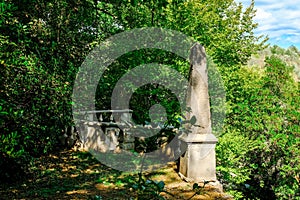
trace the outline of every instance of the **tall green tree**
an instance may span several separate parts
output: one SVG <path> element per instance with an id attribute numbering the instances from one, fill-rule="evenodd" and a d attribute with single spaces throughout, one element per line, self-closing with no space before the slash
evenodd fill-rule
<path id="1" fill-rule="evenodd" d="M 190 1 L 178 0 L 158 0 L 145 1 L 141 0 L 129 1 L 124 1 L 109 1 L 112 6 L 113 12 L 121 27 L 125 30 L 135 28 L 147 27 L 152 26 L 165 28 L 179 31 L 193 37 L 203 45 L 218 65 L 223 65 L 228 67 L 232 67 L 237 64 L 246 63 L 251 54 L 262 48 L 264 43 L 268 39 L 261 36 L 256 36 L 253 31 L 259 25 L 252 20 L 256 13 L 253 0 L 249 7 L 244 9 L 241 3 L 237 3 L 233 0 L 224 0 L 202 1 L 194 0 Z"/>
<path id="2" fill-rule="evenodd" d="M 44 1 L 40 0 L 32 1 L 25 0 L 21 1 L 1 0 L 0 5 L 0 66 L 1 94 L 0 108 L 1 112 L 0 139 L 0 151 L 9 156 L 16 159 L 23 157 L 38 156 L 54 149 L 57 145 L 57 138 L 65 127 L 72 125 L 71 103 L 72 85 L 79 67 L 92 46 L 93 41 L 106 37 L 115 32 L 113 17 L 108 14 L 94 1 L 66 1 L 62 0 Z"/>
<path id="3" fill-rule="evenodd" d="M 261 36 L 255 36 L 253 30 L 259 25 L 252 20 L 255 15 L 254 0 L 249 7 L 244 9 L 241 3 L 237 3 L 233 0 L 211 1 L 206 1 L 162 0 L 159 1 L 155 0 L 148 1 L 140 0 L 107 1 L 105 6 L 110 8 L 110 13 L 113 13 L 114 18 L 121 30 L 129 30 L 135 28 L 139 28 L 152 26 L 175 30 L 179 31 L 194 38 L 202 44 L 215 63 L 222 74 L 228 91 L 234 87 L 229 85 L 236 80 L 231 80 L 231 73 L 240 67 L 240 64 L 247 62 L 251 54 L 264 47 L 264 42 L 268 39 Z M 113 80 L 112 75 L 121 74 L 118 77 L 128 69 L 137 65 L 155 61 L 160 63 L 171 64 L 165 59 L 173 60 L 172 66 L 183 74 L 187 75 L 189 65 L 181 60 L 174 61 L 178 58 L 171 55 L 167 55 L 163 52 L 154 52 L 147 53 L 146 50 L 129 55 L 134 59 L 123 59 L 116 68 L 111 74 L 109 82 L 103 83 L 99 86 L 99 94 L 104 94 L 109 97 L 114 85 L 118 80 L 118 78 Z M 99 101 L 99 107 L 105 107 L 109 106 L 109 99 L 106 103 Z M 139 116 L 146 112 L 142 108 Z M 143 54 L 148 56 L 145 60 Z M 157 89 L 164 90 L 158 86 Z M 146 109 L 152 105 L 147 105 Z"/>

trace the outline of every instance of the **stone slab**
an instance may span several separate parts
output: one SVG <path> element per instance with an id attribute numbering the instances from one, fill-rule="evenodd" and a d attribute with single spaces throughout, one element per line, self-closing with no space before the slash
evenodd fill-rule
<path id="1" fill-rule="evenodd" d="M 187 143 L 187 149 L 185 153 L 180 157 L 180 167 L 179 172 L 182 178 L 187 181 L 197 182 L 206 181 L 217 181 L 216 174 L 216 170 L 215 147 L 215 143 Z"/>

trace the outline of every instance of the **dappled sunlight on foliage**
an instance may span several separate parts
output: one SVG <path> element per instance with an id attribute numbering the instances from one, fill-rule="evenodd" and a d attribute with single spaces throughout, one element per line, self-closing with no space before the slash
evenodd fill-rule
<path id="1" fill-rule="evenodd" d="M 95 1 L 91 0 L 25 0 L 21 1 L 1 0 L 0 5 L 0 191 L 0 198 L 9 199 L 112 199 L 128 199 L 132 198 L 149 199 L 157 198 L 176 199 L 213 199 L 232 198 L 207 185 L 202 192 L 201 186 L 182 182 L 177 175 L 175 165 L 171 165 L 161 171 L 139 175 L 122 173 L 104 166 L 86 152 L 66 151 L 74 144 L 68 145 L 60 140 L 74 124 L 72 113 L 72 100 L 73 86 L 77 73 L 86 57 L 93 48 L 109 37 L 126 30 L 145 27 L 159 27 L 180 32 L 196 40 L 205 47 L 209 60 L 221 75 L 214 84 L 226 89 L 220 93 L 226 94 L 226 102 L 211 106 L 212 114 L 222 118 L 224 114 L 217 112 L 226 107 L 226 119 L 224 124 L 213 120 L 213 130 L 219 140 L 216 150 L 217 154 L 217 174 L 225 189 L 237 199 L 271 199 L 299 199 L 300 191 L 300 109 L 299 79 L 300 69 L 300 54 L 298 49 L 292 46 L 285 50 L 277 46 L 265 48 L 266 37 L 253 34 L 258 24 L 253 21 L 255 14 L 255 6 L 254 1 L 246 8 L 232 0 L 191 1 L 179 0 L 120 0 Z M 158 49 L 140 49 L 121 56 L 112 63 L 99 81 L 94 105 L 98 109 L 111 109 L 111 93 L 121 77 L 136 66 L 151 63 L 162 63 L 176 70 L 184 77 L 188 76 L 189 62 L 171 53 Z M 153 105 L 161 104 L 167 113 L 167 121 L 164 125 L 172 125 L 178 129 L 182 122 L 178 100 L 171 91 L 158 84 L 147 84 L 135 90 L 129 103 L 129 108 L 134 110 L 133 117 L 136 122 L 144 125 L 149 123 L 150 116 L 148 111 Z M 175 136 L 171 133 L 165 133 L 143 141 L 135 140 L 136 145 L 145 146 L 150 151 L 157 149 L 157 141 L 163 144 Z M 219 91 L 210 89 L 210 99 L 219 96 Z M 211 74 L 215 79 L 217 74 Z M 195 188 L 199 194 L 195 195 Z"/>
<path id="2" fill-rule="evenodd" d="M 264 196 L 275 198 L 294 198 L 299 195 L 299 183 L 297 179 L 300 169 L 299 151 L 300 139 L 300 112 L 299 107 L 300 103 L 298 83 L 293 78 L 293 68 L 289 67 L 281 60 L 274 55 L 266 59 L 264 68 L 255 68 L 243 67 L 239 72 L 234 74 L 235 78 L 239 79 L 228 92 L 228 102 L 232 106 L 227 118 L 224 134 L 220 139 L 217 149 L 218 168 L 221 173 L 220 177 L 224 182 L 225 188 L 231 188 L 235 197 L 251 196 L 251 198 L 259 198 L 264 199 Z"/>

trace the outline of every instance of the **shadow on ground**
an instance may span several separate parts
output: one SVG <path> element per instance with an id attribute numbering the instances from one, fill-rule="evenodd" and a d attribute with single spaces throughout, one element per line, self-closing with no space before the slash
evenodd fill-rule
<path id="1" fill-rule="evenodd" d="M 37 159 L 31 169 L 32 175 L 25 181 L 21 181 L 17 183 L 4 184 L 0 185 L 0 199 L 71 199 L 136 199 L 137 195 L 136 190 L 129 186 L 131 182 L 137 179 L 137 175 L 119 172 L 103 165 L 99 161 L 92 157 L 89 153 L 69 150 Z M 208 187 L 199 195 L 192 196 L 194 193 L 191 183 L 186 183 L 181 180 L 176 172 L 177 165 L 174 163 L 163 169 L 151 173 L 145 174 L 145 177 L 153 180 L 162 181 L 166 184 L 165 189 L 174 196 L 164 193 L 160 194 L 167 199 L 188 199 L 193 196 L 194 199 L 231 199 L 228 195 L 221 193 L 214 188 Z M 153 198 L 141 197 L 139 199 L 151 199 Z"/>

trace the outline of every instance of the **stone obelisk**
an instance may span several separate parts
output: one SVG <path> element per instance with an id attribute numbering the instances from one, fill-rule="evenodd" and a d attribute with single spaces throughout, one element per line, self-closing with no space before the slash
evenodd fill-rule
<path id="1" fill-rule="evenodd" d="M 208 181 L 217 181 L 216 176 L 216 170 L 215 147 L 217 139 L 212 133 L 211 124 L 210 103 L 209 102 L 208 86 L 207 63 L 204 47 L 197 43 L 191 48 L 190 61 L 189 84 L 186 99 L 186 105 L 189 110 L 184 117 L 191 122 L 186 124 L 184 133 L 179 138 L 187 147 L 186 151 L 180 158 L 180 166 L 179 173 L 181 177 L 187 181 L 199 182 Z"/>

